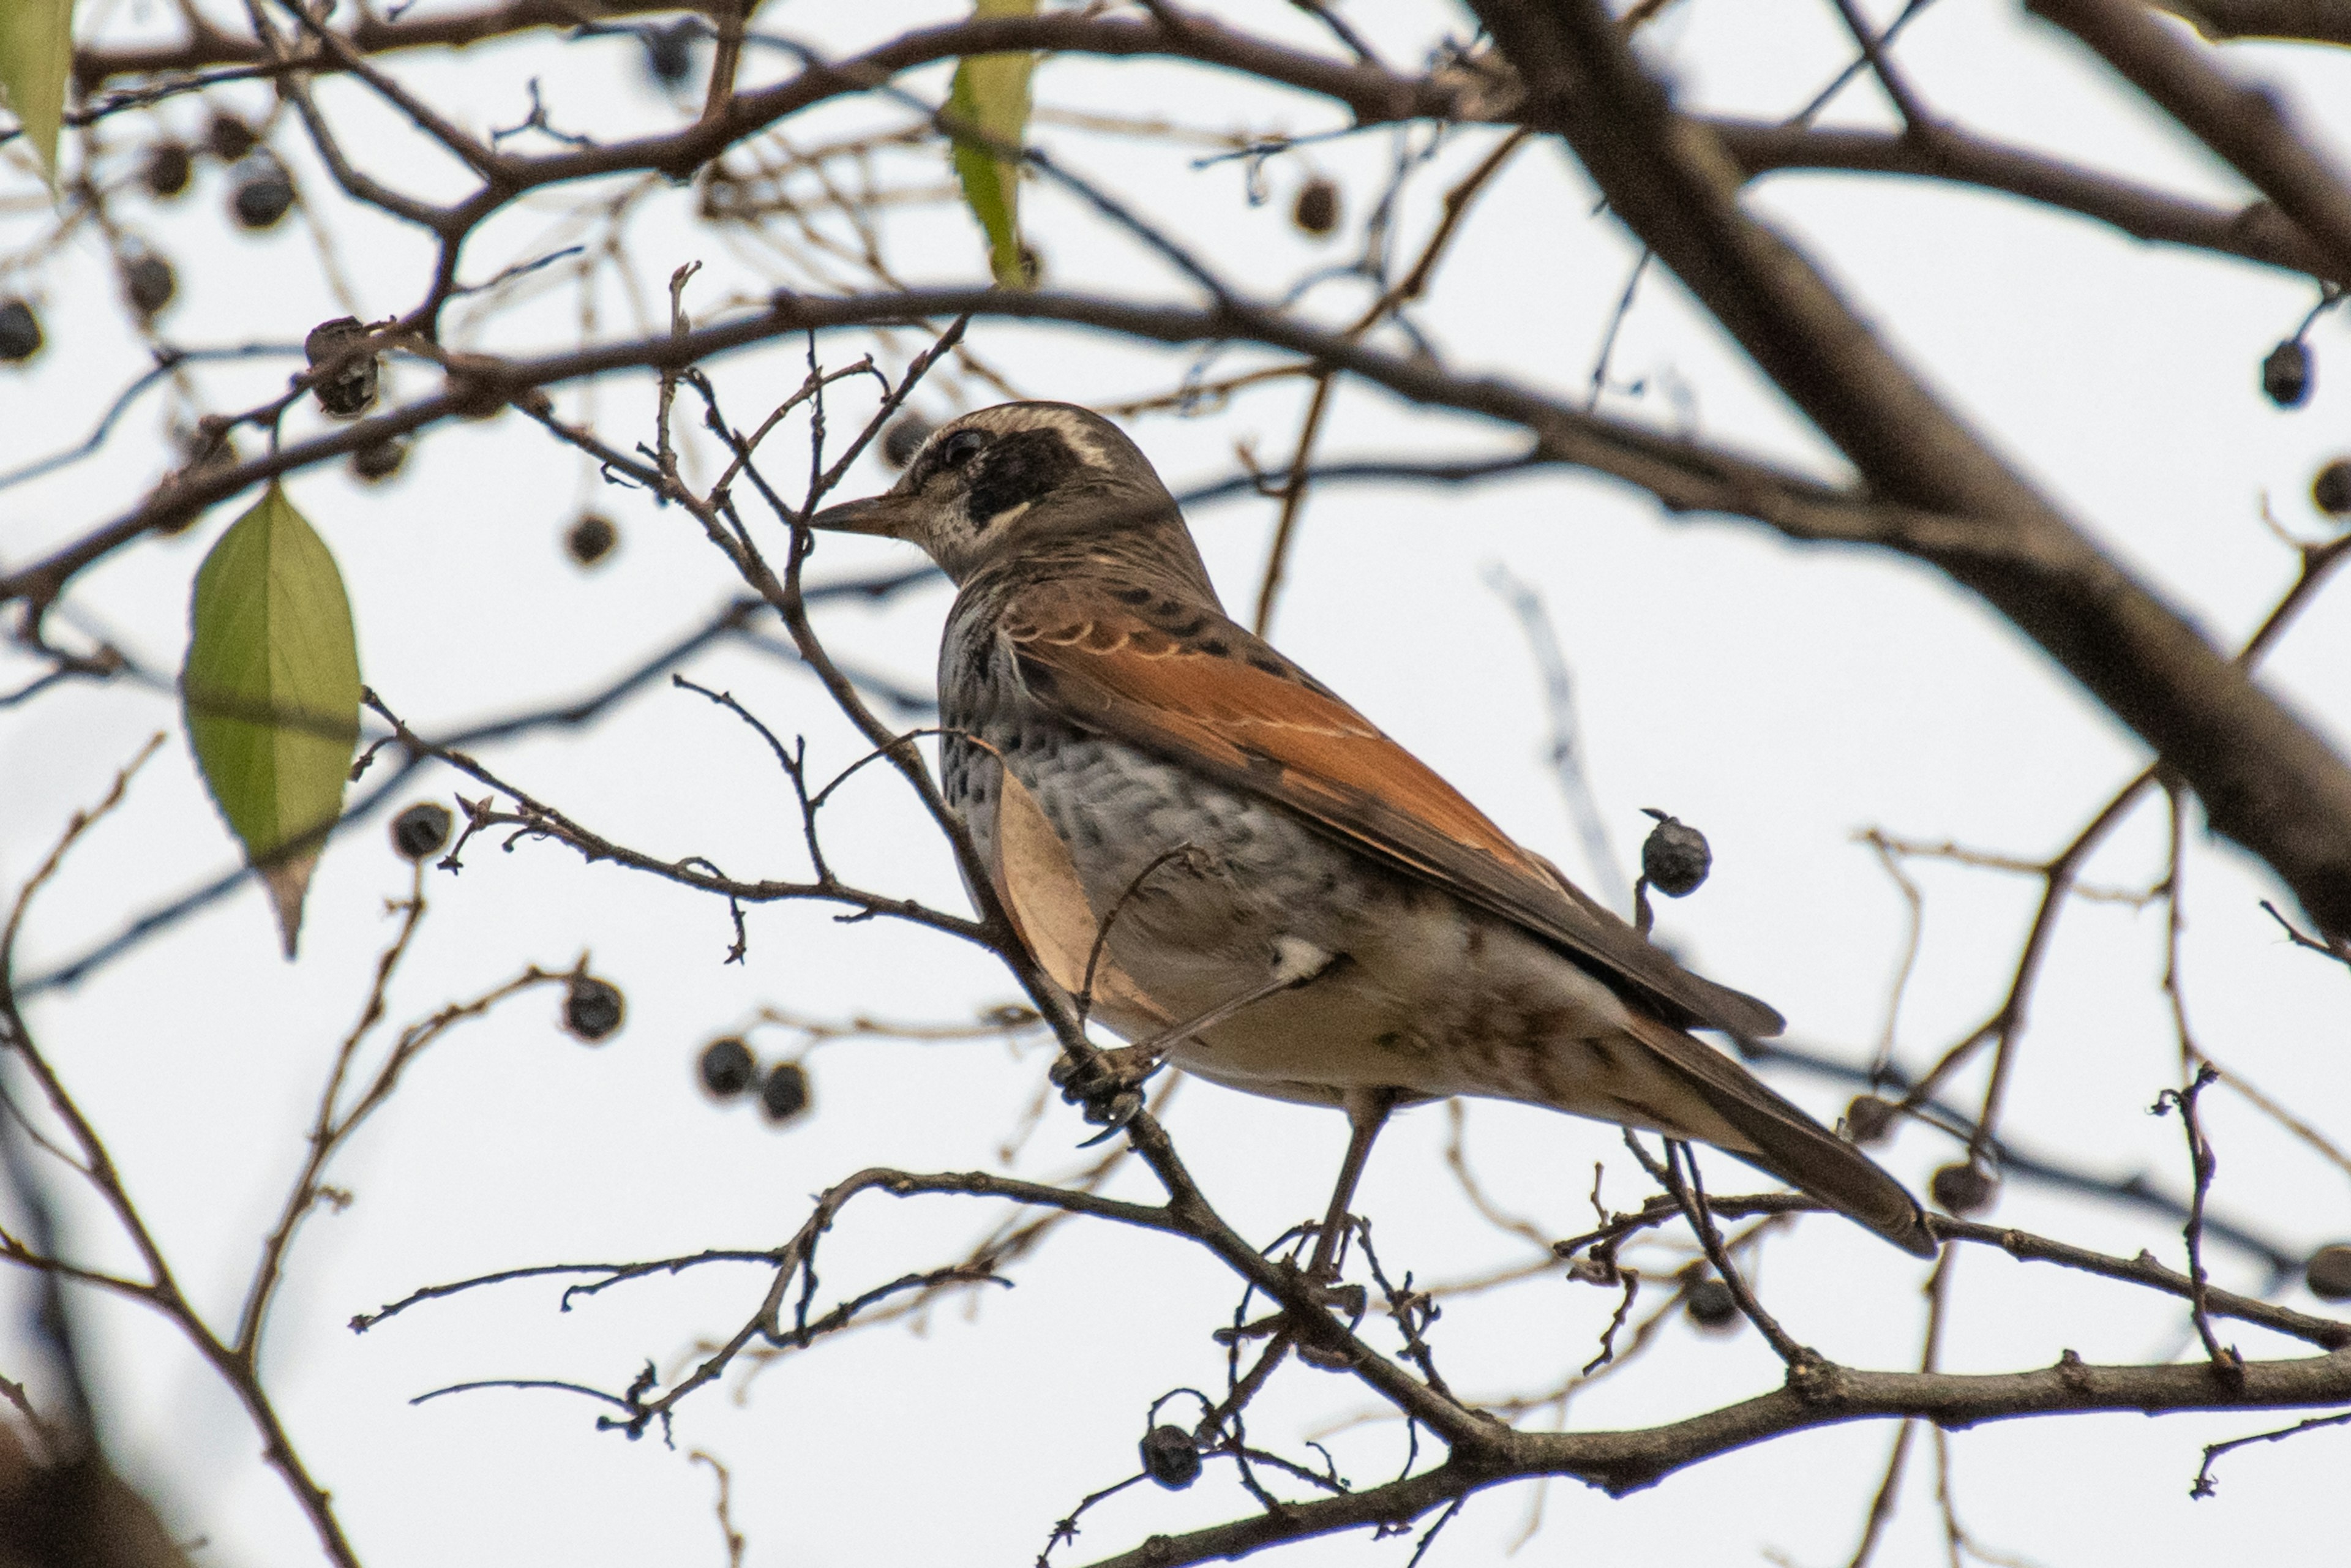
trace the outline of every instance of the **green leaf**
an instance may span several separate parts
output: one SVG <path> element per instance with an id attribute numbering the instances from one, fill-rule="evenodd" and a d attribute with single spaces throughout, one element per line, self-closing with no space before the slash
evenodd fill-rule
<path id="1" fill-rule="evenodd" d="M 1019 235 L 1018 217 L 1019 161 L 999 155 L 979 143 L 956 137 L 951 157 L 967 204 L 987 235 L 992 275 L 1005 287 L 1027 287 L 1032 281 Z M 1029 83 L 1037 57 L 1034 54 L 996 54 L 963 58 L 955 73 L 946 108 L 955 126 L 977 130 L 997 146 L 1017 147 L 1024 141 L 1030 107 Z M 975 0 L 974 18 L 1035 15 L 1038 0 Z"/>
<path id="2" fill-rule="evenodd" d="M 262 499 L 222 535 L 196 573 L 192 603 L 193 635 L 182 680 L 184 713 L 193 752 L 215 801 L 271 893 L 287 957 L 294 956 L 304 893 L 323 845 L 325 829 L 339 818 L 358 730 L 360 683 L 352 619 L 341 577 L 325 542 L 273 483 Z"/>
<path id="3" fill-rule="evenodd" d="M 56 152 L 71 60 L 71 16 L 74 0 L 0 0 L 0 96 L 17 117 L 24 133 L 55 183 Z"/>

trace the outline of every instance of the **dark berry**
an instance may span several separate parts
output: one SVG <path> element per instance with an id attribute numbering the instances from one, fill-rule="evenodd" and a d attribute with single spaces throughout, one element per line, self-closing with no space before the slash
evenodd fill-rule
<path id="1" fill-rule="evenodd" d="M 810 1104 L 810 1082 L 805 1069 L 797 1062 L 782 1062 L 769 1071 L 760 1090 L 761 1109 L 769 1119 L 780 1123 L 800 1114 Z"/>
<path id="2" fill-rule="evenodd" d="M 1719 1330 L 1735 1326 L 1740 1316 L 1734 1294 L 1727 1283 L 1719 1278 L 1708 1276 L 1693 1281 L 1686 1288 L 1685 1311 L 1692 1321 L 1703 1329 Z"/>
<path id="3" fill-rule="evenodd" d="M 2321 1247 L 2311 1257 L 2305 1268 L 2305 1281 L 2313 1295 L 2328 1301 L 2351 1301 L 2351 1245 L 2338 1243 Z"/>
<path id="4" fill-rule="evenodd" d="M 31 359 L 42 348 L 44 338 L 38 319 L 27 303 L 21 299 L 11 299 L 0 305 L 0 361 L 21 362 Z"/>
<path id="5" fill-rule="evenodd" d="M 617 528 L 611 521 L 600 514 L 589 513 L 580 517 L 565 534 L 565 549 L 573 561 L 583 568 L 595 566 L 610 555 L 618 542 Z"/>
<path id="6" fill-rule="evenodd" d="M 257 138 L 252 128 L 237 117 L 224 112 L 215 114 L 209 122 L 206 133 L 207 150 L 224 163 L 234 163 L 245 158 L 257 145 Z"/>
<path id="7" fill-rule="evenodd" d="M 1710 847 L 1702 832 L 1655 809 L 1644 809 L 1657 822 L 1642 846 L 1642 872 L 1651 886 L 1670 897 L 1680 898 L 1695 891 L 1708 877 L 1711 862 Z"/>
<path id="8" fill-rule="evenodd" d="M 1185 1490 L 1198 1479 L 1203 1466 L 1193 1435 L 1175 1425 L 1160 1425 L 1148 1431 L 1139 1444 L 1141 1461 L 1145 1473 L 1157 1484 L 1168 1490 Z"/>
<path id="9" fill-rule="evenodd" d="M 2351 459 L 2338 458 L 2323 466 L 2314 479 L 2311 493 L 2314 505 L 2321 511 L 2336 517 L 2351 516 Z"/>
<path id="10" fill-rule="evenodd" d="M 390 827 L 394 850 L 403 858 L 416 862 L 440 852 L 448 841 L 454 822 L 452 811 L 436 802 L 418 802 L 400 811 Z"/>
<path id="11" fill-rule="evenodd" d="M 265 157 L 252 159 L 243 165 L 232 195 L 232 213 L 240 226 L 252 231 L 266 230 L 281 221 L 293 204 L 294 191 L 287 170 L 273 158 Z"/>
<path id="12" fill-rule="evenodd" d="M 2265 395 L 2277 406 L 2289 409 L 2300 407 L 2307 401 L 2314 378 L 2314 364 L 2308 348 L 2299 338 L 2280 342 L 2263 361 L 2261 383 Z"/>
<path id="13" fill-rule="evenodd" d="M 664 87 L 674 89 L 682 86 L 693 70 L 700 29 L 697 23 L 688 18 L 668 26 L 650 26 L 640 30 L 648 72 Z"/>
<path id="14" fill-rule="evenodd" d="M 181 194 L 190 183 L 193 168 L 192 153 L 187 147 L 174 141 L 156 143 L 150 151 L 141 172 L 141 179 L 148 191 L 157 198 L 168 198 Z"/>
<path id="15" fill-rule="evenodd" d="M 1844 1125 L 1853 1142 L 1862 1145 L 1876 1144 L 1887 1135 L 1895 1116 L 1895 1107 L 1892 1102 L 1872 1095 L 1862 1095 L 1852 1099 L 1844 1113 Z"/>
<path id="16" fill-rule="evenodd" d="M 161 312 L 175 297 L 176 278 L 171 265 L 162 256 L 150 254 L 131 256 L 122 264 L 121 276 L 125 298 L 141 318 L 152 318 Z"/>
<path id="17" fill-rule="evenodd" d="M 1970 1163 L 1957 1163 L 1938 1168 L 1930 1178 L 1929 1190 L 1934 1202 L 1951 1215 L 1963 1216 L 1988 1208 L 1996 1193 L 1996 1183 L 1989 1174 Z"/>
<path id="18" fill-rule="evenodd" d="M 618 989 L 603 980 L 583 976 L 574 977 L 569 983 L 563 1009 L 564 1028 L 588 1043 L 599 1043 L 622 1027 L 625 1011 L 624 998 Z"/>
<path id="19" fill-rule="evenodd" d="M 361 481 L 371 484 L 381 483 L 395 475 L 404 463 L 408 444 L 395 437 L 351 452 L 349 464 L 354 475 Z"/>
<path id="20" fill-rule="evenodd" d="M 909 411 L 901 413 L 884 431 L 882 440 L 883 456 L 892 467 L 903 469 L 909 465 L 934 428 L 931 423 L 919 413 Z"/>
<path id="21" fill-rule="evenodd" d="M 1330 235 L 1337 227 L 1339 214 L 1339 193 L 1336 185 L 1327 178 L 1315 177 L 1301 187 L 1295 199 L 1292 214 L 1293 222 L 1301 232 L 1319 238 Z"/>
<path id="22" fill-rule="evenodd" d="M 353 352 L 367 338 L 367 329 L 354 318 L 345 317 L 323 322 L 312 329 L 306 337 L 305 350 L 310 367 L 315 371 L 330 364 L 336 367 L 313 384 L 312 391 L 322 409 L 337 417 L 356 418 L 376 401 L 378 387 L 378 363 L 374 354 Z"/>
<path id="23" fill-rule="evenodd" d="M 739 1038 L 728 1037 L 714 1040 L 704 1049 L 699 1060 L 699 1075 L 704 1088 L 716 1097 L 729 1098 L 747 1092 L 757 1077 L 757 1063 L 747 1046 Z"/>

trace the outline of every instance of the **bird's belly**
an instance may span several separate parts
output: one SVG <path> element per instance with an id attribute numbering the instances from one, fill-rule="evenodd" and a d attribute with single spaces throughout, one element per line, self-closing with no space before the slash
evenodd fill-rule
<path id="1" fill-rule="evenodd" d="M 1104 950 L 1159 1016 L 1104 1000 L 1096 1016 L 1130 1040 L 1204 1013 L 1267 982 L 1284 944 L 1304 943 L 1333 958 L 1315 980 L 1262 1000 L 1175 1048 L 1177 1064 L 1233 1087 L 1292 1099 L 1335 1103 L 1349 1087 L 1391 1087 L 1415 1095 L 1485 1094 L 1555 1099 L 1555 1081 L 1586 1071 L 1581 1043 L 1620 1028 L 1623 1005 L 1603 984 L 1517 926 L 1341 845 L 1272 802 L 1217 784 L 1116 742 L 1071 735 L 1052 747 L 1024 744 L 1000 753 L 1066 847 L 1096 922 L 1112 921 Z"/>

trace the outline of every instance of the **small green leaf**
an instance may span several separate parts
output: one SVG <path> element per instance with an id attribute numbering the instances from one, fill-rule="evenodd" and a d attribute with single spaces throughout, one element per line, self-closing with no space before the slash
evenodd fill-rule
<path id="1" fill-rule="evenodd" d="M 0 0 L 0 96 L 17 117 L 25 135 L 54 183 L 56 175 L 56 152 L 71 60 L 71 16 L 74 0 Z"/>
<path id="2" fill-rule="evenodd" d="M 1005 287 L 1028 287 L 1032 280 L 1019 235 L 1018 216 L 1019 162 L 1016 158 L 999 156 L 988 147 L 957 136 L 951 157 L 967 202 L 987 238 L 992 276 Z M 1024 141 L 1030 106 L 1029 81 L 1038 57 L 1026 53 L 974 56 L 960 61 L 952 82 L 946 110 L 956 125 L 982 132 L 995 146 L 1017 147 Z M 975 0 L 975 18 L 1035 15 L 1038 0 Z"/>
<path id="3" fill-rule="evenodd" d="M 196 573 L 192 603 L 193 635 L 181 683 L 191 744 L 210 791 L 272 894 L 287 957 L 294 956 L 304 894 L 324 842 L 323 831 L 339 817 L 358 731 L 360 684 L 351 613 L 340 574 L 326 544 L 273 483 L 265 497 L 222 536 Z"/>

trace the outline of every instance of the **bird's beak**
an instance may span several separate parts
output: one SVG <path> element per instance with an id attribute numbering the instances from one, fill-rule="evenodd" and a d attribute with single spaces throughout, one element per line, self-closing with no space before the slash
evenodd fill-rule
<path id="1" fill-rule="evenodd" d="M 810 526 L 820 529 L 895 538 L 904 538 L 913 511 L 908 498 L 893 491 L 826 507 L 810 517 Z"/>

